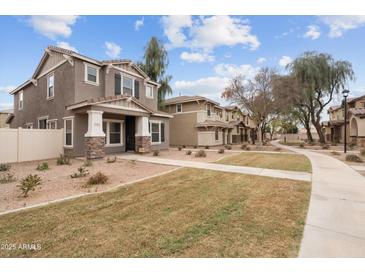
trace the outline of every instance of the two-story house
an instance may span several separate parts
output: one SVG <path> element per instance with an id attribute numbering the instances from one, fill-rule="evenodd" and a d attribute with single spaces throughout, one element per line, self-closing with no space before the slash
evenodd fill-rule
<path id="1" fill-rule="evenodd" d="M 174 116 L 170 121 L 170 145 L 177 145 L 204 146 L 211 146 L 247 142 L 251 140 L 251 133 L 255 128 L 250 118 L 242 113 L 237 106 L 222 107 L 217 102 L 201 96 L 179 96 L 168 99 L 164 102 L 165 111 Z"/>
<path id="2" fill-rule="evenodd" d="M 365 96 L 362 96 L 354 98 L 349 98 L 347 101 L 347 122 L 346 126 L 347 134 L 347 141 L 360 146 L 365 146 Z M 326 141 L 330 142 L 341 143 L 344 141 L 344 130 L 345 126 L 344 117 L 344 104 L 337 106 L 333 106 L 328 109 L 329 121 L 323 122 L 323 131 L 326 137 Z"/>
<path id="3" fill-rule="evenodd" d="M 41 60 L 31 78 L 11 92 L 14 97 L 14 114 L 9 118 L 10 127 L 15 128 L 19 127 L 43 129 L 64 129 L 64 153 L 75 156 L 86 156 L 90 158 L 98 158 L 110 153 L 117 153 L 126 151 L 147 152 L 153 149 L 169 148 L 169 120 L 172 116 L 158 110 L 158 99 L 157 91 L 160 85 L 153 81 L 137 66 L 129 60 L 115 60 L 99 61 L 69 50 L 53 46 L 48 46 Z"/>

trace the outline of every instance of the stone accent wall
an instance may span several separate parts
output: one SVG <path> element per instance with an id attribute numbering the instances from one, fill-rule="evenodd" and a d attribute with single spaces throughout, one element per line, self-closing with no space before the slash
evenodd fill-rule
<path id="1" fill-rule="evenodd" d="M 105 141 L 104 137 L 85 137 L 85 154 L 87 158 L 87 159 L 91 159 L 102 158 L 105 156 L 104 145 L 105 147 Z"/>
<path id="2" fill-rule="evenodd" d="M 135 139 L 135 151 L 138 153 L 146 153 L 150 152 L 151 148 L 151 144 L 150 137 L 148 136 L 136 136 Z"/>

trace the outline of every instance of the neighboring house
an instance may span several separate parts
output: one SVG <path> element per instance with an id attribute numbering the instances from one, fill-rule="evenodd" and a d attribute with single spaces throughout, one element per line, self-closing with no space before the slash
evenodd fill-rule
<path id="1" fill-rule="evenodd" d="M 147 75 L 132 62 L 128 60 L 117 60 L 99 61 L 72 51 L 52 46 L 48 46 L 31 79 L 21 85 L 11 92 L 14 96 L 14 114 L 9 120 L 11 128 L 19 127 L 41 129 L 64 129 L 64 148 L 65 154 L 93 158 L 103 157 L 105 153 L 117 153 L 126 151 L 147 152 L 153 149 L 169 148 L 169 120 L 172 116 L 158 110 L 157 97 L 158 83 L 151 81 Z"/>
<path id="2" fill-rule="evenodd" d="M 170 145 L 186 145 L 209 146 L 228 144 L 234 144 L 251 141 L 255 131 L 255 125 L 248 115 L 244 115 L 237 106 L 233 106 L 221 107 L 218 103 L 202 96 L 180 96 L 165 100 L 163 109 L 174 117 L 170 120 Z"/>
<path id="3" fill-rule="evenodd" d="M 351 98 L 347 100 L 348 104 L 347 109 L 348 109 L 347 118 L 347 141 L 360 146 L 365 147 L 365 96 L 359 96 L 361 97 Z M 345 125 L 344 120 L 344 105 L 330 107 L 328 111 L 329 117 L 329 121 L 327 121 L 322 123 L 324 133 L 326 137 L 326 141 L 330 142 L 339 143 L 343 143 L 344 139 L 344 129 Z"/>
<path id="4" fill-rule="evenodd" d="M 13 110 L 11 109 L 7 109 L 9 110 L 0 110 L 0 128 L 8 128 L 9 126 L 9 124 L 7 124 L 8 117 L 9 117 L 13 114 Z"/>

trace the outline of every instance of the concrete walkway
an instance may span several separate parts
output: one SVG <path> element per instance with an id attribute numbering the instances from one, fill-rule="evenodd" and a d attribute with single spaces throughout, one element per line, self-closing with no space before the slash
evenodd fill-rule
<path id="1" fill-rule="evenodd" d="M 304 149 L 295 148 L 281 145 L 274 141 L 273 144 L 305 155 L 310 159 L 312 166 L 312 190 L 305 228 L 300 250 L 299 257 L 365 257 L 365 178 L 354 170 L 349 166 L 333 157 Z"/>
<path id="2" fill-rule="evenodd" d="M 193 161 L 189 161 L 169 159 L 157 157 L 153 157 L 143 156 L 135 154 L 123 154 L 123 155 L 116 156 L 120 159 L 129 160 L 133 160 L 151 163 L 175 166 L 195 168 L 206 169 L 227 172 L 246 174 L 279 178 L 291 179 L 294 180 L 311 181 L 311 174 L 306 172 L 300 172 L 280 170 L 269 169 L 249 167 L 238 166 L 222 164 L 210 163 Z"/>

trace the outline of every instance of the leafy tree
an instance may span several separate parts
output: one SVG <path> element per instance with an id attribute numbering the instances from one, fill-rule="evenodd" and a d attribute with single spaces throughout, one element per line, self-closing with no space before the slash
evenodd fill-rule
<path id="1" fill-rule="evenodd" d="M 333 97 L 344 89 L 348 81 L 356 79 L 352 68 L 352 64 L 348 61 L 336 60 L 330 55 L 325 53 L 309 52 L 305 52 L 304 54 L 294 60 L 288 67 L 291 73 L 302 86 L 303 87 L 306 101 L 303 104 L 310 114 L 310 119 L 317 132 L 321 143 L 325 143 L 325 137 L 321 129 L 321 115 L 326 106 L 332 101 Z"/>
<path id="2" fill-rule="evenodd" d="M 160 107 L 167 94 L 172 94 L 172 89 L 169 84 L 173 76 L 165 75 L 165 73 L 169 63 L 168 58 L 168 54 L 162 43 L 156 37 L 152 37 L 145 48 L 145 52 L 143 58 L 143 62 L 139 62 L 138 65 L 153 81 L 157 82 L 161 85 L 158 90 L 158 102 Z"/>
<path id="3" fill-rule="evenodd" d="M 258 127 L 258 132 L 259 144 L 262 145 L 262 139 L 269 116 L 274 110 L 274 103 L 272 90 L 273 80 L 275 76 L 274 70 L 267 68 L 261 68 L 253 79 L 245 79 L 245 77 L 241 75 L 234 77 L 230 82 L 229 86 L 227 86 L 222 94 L 222 97 L 232 101 L 239 105 L 243 109 L 245 109 Z"/>

